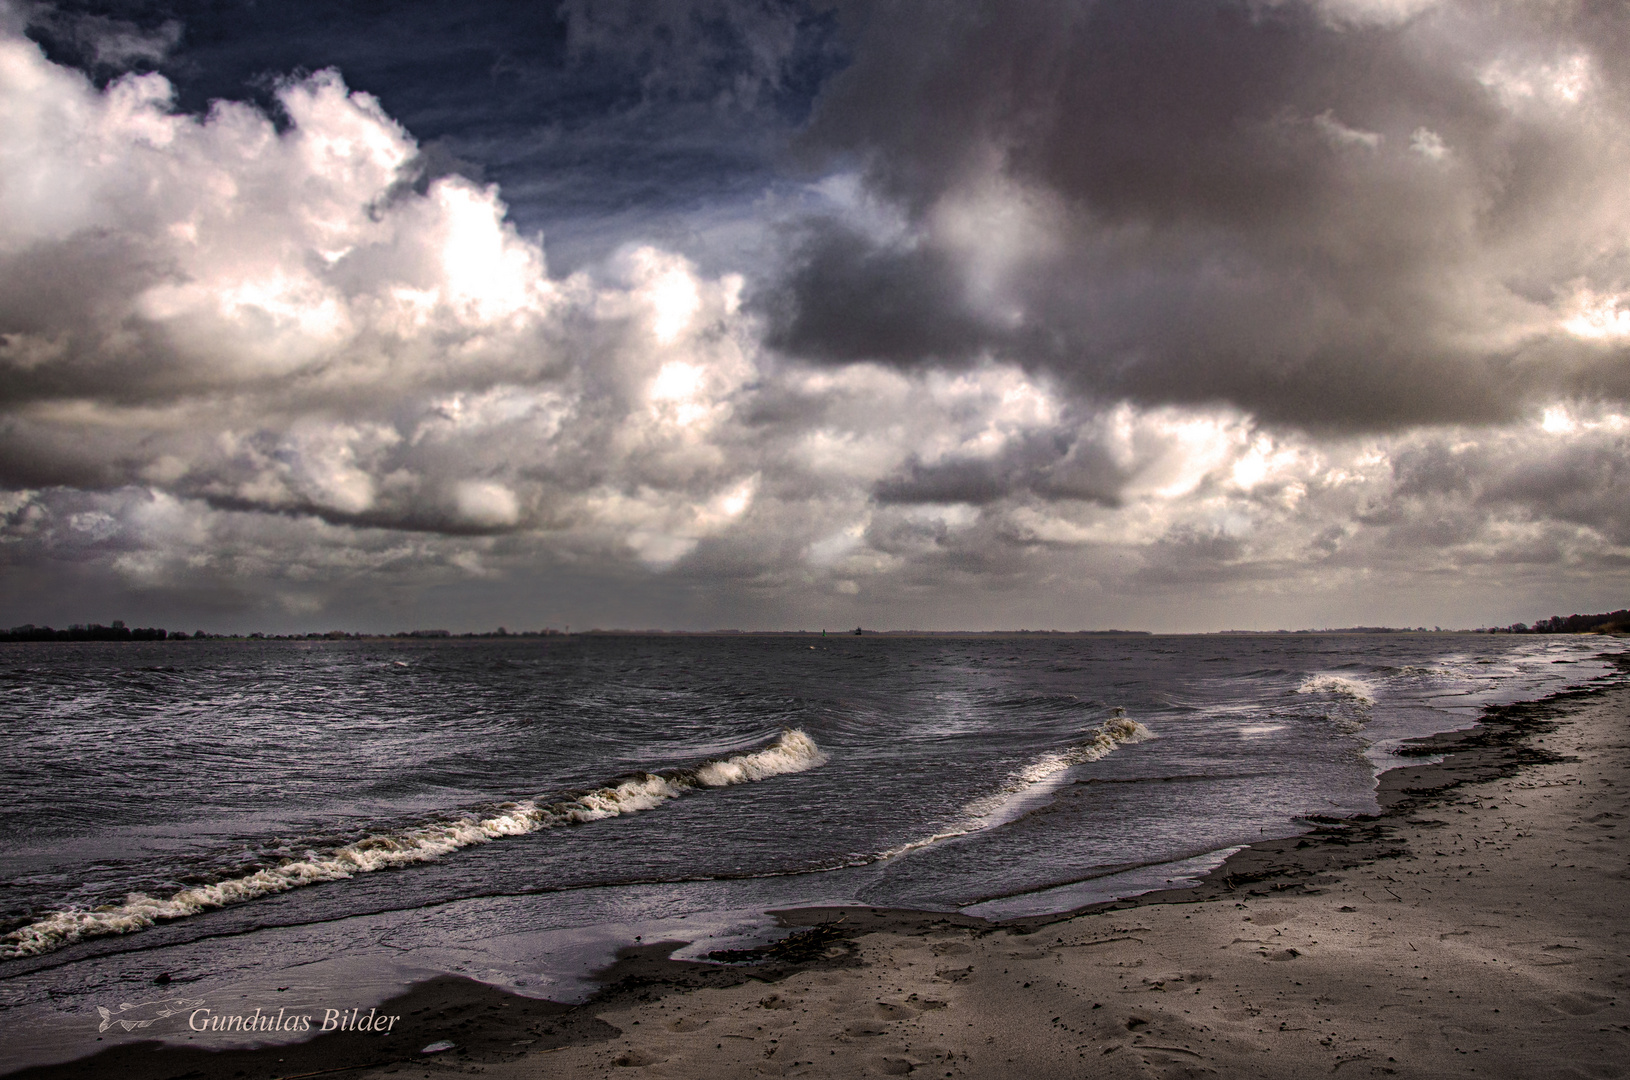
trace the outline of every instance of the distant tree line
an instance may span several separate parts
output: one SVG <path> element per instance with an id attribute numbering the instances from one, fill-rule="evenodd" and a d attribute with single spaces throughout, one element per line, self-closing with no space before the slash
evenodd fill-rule
<path id="1" fill-rule="evenodd" d="M 340 630 L 279 635 L 256 632 L 248 634 L 206 634 L 202 629 L 191 633 L 154 627 L 129 627 L 120 619 L 110 625 L 92 624 L 73 624 L 65 629 L 27 624 L 0 631 L 0 642 L 88 642 L 193 640 L 359 640 L 385 637 L 398 638 L 474 638 L 541 637 L 560 636 L 564 631 L 553 629 L 514 631 L 501 627 L 494 631 L 456 634 L 441 629 L 404 631 L 388 634 L 357 633 Z"/>
<path id="2" fill-rule="evenodd" d="M 495 631 L 454 633 L 441 629 L 424 629 L 383 634 L 358 633 L 339 630 L 285 634 L 208 634 L 201 630 L 189 632 L 152 627 L 128 627 L 121 619 L 109 624 L 73 624 L 63 629 L 27 624 L 0 631 L 0 642 L 98 642 L 182 640 L 274 640 L 278 641 L 455 638 L 530 638 L 562 636 L 568 632 L 551 628 L 539 630 L 511 631 L 502 626 Z M 1630 633 L 1630 608 L 1590 615 L 1553 616 L 1527 624 L 1519 622 L 1503 627 L 1480 629 L 1475 633 L 1549 634 L 1568 633 Z M 1277 631 L 1281 634 L 1340 633 L 1408 633 L 1410 628 L 1360 627 L 1331 630 Z M 1051 635 L 1148 634 L 1144 631 L 1009 631 L 1000 636 L 1031 635 Z M 588 636 L 634 634 L 690 635 L 665 631 L 604 631 L 599 629 L 579 632 Z M 743 631 L 712 631 L 706 636 L 739 634 Z M 941 634 L 926 631 L 923 636 L 962 636 L 958 633 Z M 1222 631 L 1226 634 L 1255 634 L 1255 631 Z M 859 629 L 845 633 L 862 633 Z"/>
<path id="3" fill-rule="evenodd" d="M 1630 632 L 1630 609 L 1621 609 L 1616 611 L 1587 615 L 1554 616 L 1536 621 L 1530 625 L 1518 622 L 1507 627 L 1491 628 L 1488 633 L 1543 634 L 1570 633 L 1619 633 Z"/>
<path id="4" fill-rule="evenodd" d="M 185 638 L 193 636 L 181 631 L 169 631 L 154 627 L 127 627 L 122 620 L 116 620 L 109 626 L 98 624 L 74 624 L 61 631 L 50 627 L 26 624 L 0 632 L 0 641 L 10 642 L 29 641 L 152 641 L 170 638 Z"/>

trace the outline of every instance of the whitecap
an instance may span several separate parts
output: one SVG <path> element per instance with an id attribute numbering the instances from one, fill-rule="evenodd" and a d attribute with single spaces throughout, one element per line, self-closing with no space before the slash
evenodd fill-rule
<path id="1" fill-rule="evenodd" d="M 1326 694 L 1349 699 L 1362 705 L 1369 706 L 1375 703 L 1374 689 L 1366 682 L 1353 676 L 1327 674 L 1309 675 L 1298 687 L 1295 692 L 1299 694 Z"/>
<path id="2" fill-rule="evenodd" d="M 997 790 L 971 801 L 962 808 L 957 823 L 947 830 L 881 852 L 876 859 L 889 859 L 946 840 L 987 830 L 1014 819 L 1025 805 L 1062 780 L 1065 771 L 1076 765 L 1103 759 L 1124 744 L 1140 742 L 1152 737 L 1150 730 L 1142 724 L 1128 718 L 1118 708 L 1114 716 L 1092 731 L 1082 741 L 1041 755 L 1011 773 Z"/>
<path id="3" fill-rule="evenodd" d="M 559 826 L 576 825 L 652 809 L 695 790 L 753 782 L 819 767 L 829 759 L 805 731 L 790 728 L 768 747 L 668 773 L 639 773 L 565 799 L 548 802 L 529 800 L 500 804 L 488 812 L 367 835 L 359 840 L 213 883 L 187 887 L 165 898 L 130 892 L 122 902 L 87 910 L 61 910 L 0 937 L 0 960 L 39 955 L 88 938 L 129 933 L 169 921 L 310 885 L 346 879 L 359 874 L 429 862 L 467 847 Z"/>

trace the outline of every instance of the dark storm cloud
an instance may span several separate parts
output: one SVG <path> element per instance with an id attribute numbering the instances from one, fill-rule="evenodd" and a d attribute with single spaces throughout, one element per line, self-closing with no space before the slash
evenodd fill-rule
<path id="1" fill-rule="evenodd" d="M 1555 392 L 1623 398 L 1630 390 L 1624 350 L 1582 344 L 1557 330 L 1559 305 L 1580 283 L 1611 292 L 1630 268 L 1622 238 L 1601 241 L 1604 224 L 1622 219 L 1628 153 L 1625 64 L 1613 48 L 1630 22 L 1622 6 L 1428 5 L 1410 19 L 1381 19 L 1390 5 L 1235 2 L 1229 0 L 880 3 L 867 14 L 853 65 L 832 81 L 801 147 L 814 168 L 858 167 L 871 194 L 900 210 L 905 230 L 879 241 L 856 229 L 815 227 L 759 302 L 773 324 L 772 341 L 790 354 L 823 361 L 960 362 L 994 354 L 1049 371 L 1084 393 L 1155 403 L 1229 402 L 1268 420 L 1315 427 L 1385 429 L 1423 422 L 1508 420 Z M 1012 240 L 1014 205 L 1030 226 Z"/>
<path id="2" fill-rule="evenodd" d="M 1188 527 L 1174 530 L 1149 547 L 1147 564 L 1140 570 L 1139 576 L 1145 583 L 1166 587 L 1179 586 L 1214 585 L 1272 576 L 1283 572 L 1284 568 L 1252 557 L 1248 545 L 1240 539 L 1214 531 Z"/>
<path id="3" fill-rule="evenodd" d="M 103 230 L 86 230 L 59 243 L 32 246 L 16 253 L 0 253 L 0 404 L 15 405 L 31 401 L 90 395 L 123 402 L 166 401 L 197 382 L 209 382 L 208 370 L 181 370 L 169 350 L 145 326 L 129 321 L 129 297 L 174 277 L 175 268 L 165 253 L 139 237 Z"/>
<path id="4" fill-rule="evenodd" d="M 1049 500 L 1080 500 L 1112 507 L 1119 504 L 1121 492 L 1131 478 L 1130 471 L 1101 444 L 1077 429 L 1066 426 L 1011 439 L 998 455 L 961 456 L 929 462 L 913 457 L 900 472 L 876 485 L 872 494 L 879 503 L 962 503 L 980 506 L 1030 495 Z"/>
<path id="5" fill-rule="evenodd" d="M 33 488 L 62 487 L 83 490 L 109 490 L 128 483 L 137 463 L 107 452 L 108 448 L 97 440 L 87 439 L 83 431 L 42 430 L 10 416 L 0 419 L 0 486 L 12 490 Z"/>
<path id="6" fill-rule="evenodd" d="M 121 73 L 133 69 L 150 69 L 165 61 L 182 38 L 182 24 L 174 18 L 156 18 L 152 12 L 141 22 L 94 12 L 60 9 L 50 4 L 37 4 L 28 8 L 28 16 L 40 35 L 56 44 L 59 52 L 73 56 L 78 64 L 99 74 Z"/>
<path id="7" fill-rule="evenodd" d="M 1484 496 L 1486 502 L 1521 506 L 1537 516 L 1588 526 L 1601 532 L 1615 544 L 1630 544 L 1630 439 L 1620 438 L 1607 445 L 1571 447 L 1556 460 L 1519 463 L 1489 487 Z"/>
<path id="8" fill-rule="evenodd" d="M 859 230 L 831 220 L 809 223 L 781 292 L 763 301 L 771 313 L 770 344 L 798 356 L 832 362 L 876 360 L 905 365 L 966 361 L 1002 336 L 960 304 L 961 277 L 951 255 L 922 245 L 901 250 L 881 247 Z"/>
<path id="9" fill-rule="evenodd" d="M 1456 446 L 1437 439 L 1398 455 L 1392 464 L 1395 476 L 1394 497 L 1441 513 L 1444 507 L 1457 505 L 1484 513 L 1517 514 L 1531 521 L 1562 523 L 1592 529 L 1616 545 L 1630 542 L 1630 437 L 1609 430 L 1562 442 L 1543 453 L 1493 443 Z M 1422 516 L 1405 511 L 1397 519 Z"/>

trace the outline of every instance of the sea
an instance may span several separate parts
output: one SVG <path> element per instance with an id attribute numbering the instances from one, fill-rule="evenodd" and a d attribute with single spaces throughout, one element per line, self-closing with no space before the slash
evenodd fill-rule
<path id="1" fill-rule="evenodd" d="M 685 941 L 676 956 L 698 958 L 775 939 L 775 910 L 822 905 L 864 905 L 1009 918 L 1053 913 L 1192 881 L 1253 840 L 1297 835 L 1319 820 L 1374 813 L 1377 779 L 1406 739 L 1473 725 L 1484 707 L 1621 681 L 1619 640 L 1591 636 L 1395 633 L 1239 635 L 619 635 L 329 641 L 205 641 L 0 644 L 0 1065 L 26 1064 L 87 1054 L 115 1038 L 188 1038 L 184 1025 L 151 1019 L 168 1000 L 260 1007 L 368 1007 L 418 980 L 453 973 L 533 997 L 580 1001 L 617 950 L 636 941 Z"/>

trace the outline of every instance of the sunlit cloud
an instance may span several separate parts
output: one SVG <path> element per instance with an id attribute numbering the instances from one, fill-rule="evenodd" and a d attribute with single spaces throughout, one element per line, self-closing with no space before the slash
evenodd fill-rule
<path id="1" fill-rule="evenodd" d="M 1570 333 L 1586 340 L 1604 340 L 1630 337 L 1630 308 L 1625 307 L 1625 294 L 1601 295 L 1587 289 L 1579 289 L 1572 304 L 1573 312 L 1562 325 Z"/>

